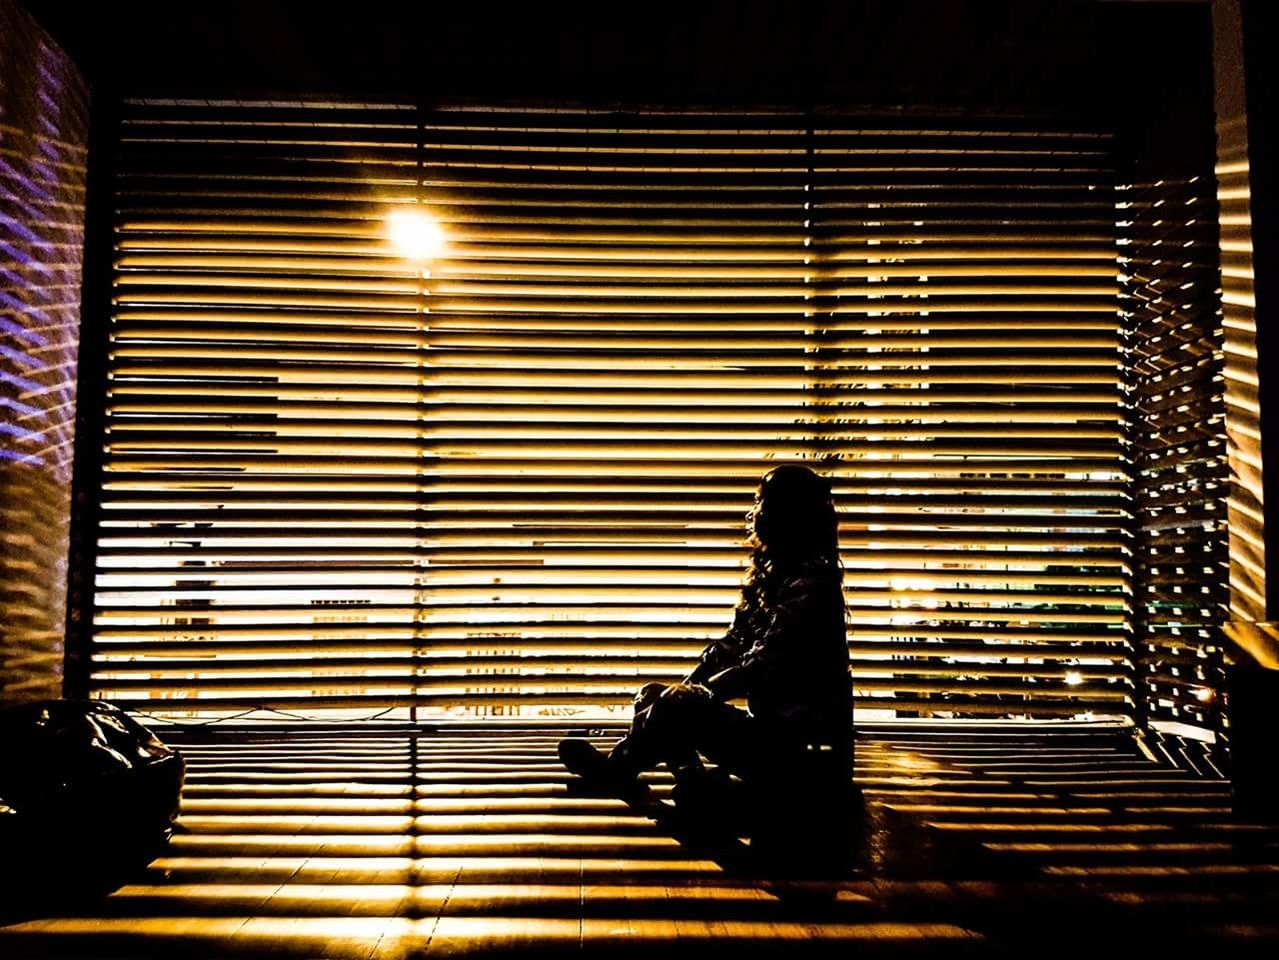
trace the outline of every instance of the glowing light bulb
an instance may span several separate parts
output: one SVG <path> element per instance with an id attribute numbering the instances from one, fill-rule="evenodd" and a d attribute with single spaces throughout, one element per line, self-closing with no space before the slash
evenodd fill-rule
<path id="1" fill-rule="evenodd" d="M 445 235 L 440 225 L 419 209 L 401 209 L 393 212 L 387 217 L 390 239 L 401 255 L 409 260 L 429 260 L 439 257 L 443 252 L 445 241 Z"/>
<path id="2" fill-rule="evenodd" d="M 1073 686 L 1077 686 L 1082 684 L 1084 680 L 1082 673 L 1075 671 L 1068 671 L 1065 673 L 1064 682 L 1068 685 Z"/>

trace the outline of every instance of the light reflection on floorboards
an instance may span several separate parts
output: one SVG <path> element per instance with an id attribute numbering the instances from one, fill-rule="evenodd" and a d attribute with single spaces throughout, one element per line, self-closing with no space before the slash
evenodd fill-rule
<path id="1" fill-rule="evenodd" d="M 779 881 L 753 875 L 684 844 L 638 808 L 619 800 L 573 793 L 554 755 L 554 731 L 340 734 L 298 731 L 194 737 L 172 734 L 190 762 L 178 835 L 146 872 L 105 898 L 11 919 L 0 927 L 0 957 L 288 956 L 382 960 L 432 954 L 698 953 L 720 946 L 742 953 L 896 956 L 905 953 L 1022 955 L 1051 929 L 1058 944 L 1095 945 L 1114 921 L 1133 944 L 1227 944 L 1271 954 L 1279 941 L 1279 830 L 1232 819 L 1227 784 L 1152 762 L 1116 731 L 1027 728 L 1013 735 L 920 728 L 867 733 L 859 744 L 857 777 L 871 805 L 869 853 L 861 871 L 838 882 Z M 650 781 L 654 801 L 667 797 L 670 779 L 658 773 Z"/>

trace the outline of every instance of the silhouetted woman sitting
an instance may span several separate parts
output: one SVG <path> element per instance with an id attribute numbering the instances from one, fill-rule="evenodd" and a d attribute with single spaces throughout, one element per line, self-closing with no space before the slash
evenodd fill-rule
<path id="1" fill-rule="evenodd" d="M 852 707 L 836 517 L 828 481 L 802 466 L 778 466 L 764 477 L 746 523 L 754 547 L 748 576 L 730 630 L 705 648 L 695 669 L 679 684 L 648 683 L 637 694 L 631 730 L 606 754 L 583 739 L 566 739 L 560 743 L 559 754 L 567 769 L 588 779 L 625 790 L 640 772 L 665 762 L 675 775 L 677 784 L 696 781 L 703 770 L 699 754 L 752 785 L 754 799 L 808 793 L 824 784 L 848 785 L 852 759 Z M 749 712 L 732 705 L 729 700 L 745 698 Z"/>

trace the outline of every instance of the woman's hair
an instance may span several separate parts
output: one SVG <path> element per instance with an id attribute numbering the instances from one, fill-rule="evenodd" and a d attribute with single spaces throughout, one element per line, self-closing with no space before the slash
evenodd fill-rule
<path id="1" fill-rule="evenodd" d="M 772 470 L 764 476 L 760 488 L 760 502 L 755 515 L 755 531 L 758 544 L 753 553 L 748 584 L 758 589 L 764 588 L 801 567 L 828 568 L 842 578 L 838 548 L 838 522 L 829 481 L 806 467 L 785 464 Z"/>

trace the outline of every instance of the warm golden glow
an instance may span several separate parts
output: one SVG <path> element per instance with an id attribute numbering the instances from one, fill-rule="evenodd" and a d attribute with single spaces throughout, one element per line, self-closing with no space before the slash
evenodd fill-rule
<path id="1" fill-rule="evenodd" d="M 412 261 L 433 261 L 445 253 L 446 235 L 440 223 L 418 208 L 393 210 L 387 217 L 387 227 L 391 242 L 400 255 Z M 352 283 L 347 279 L 346 284 Z"/>
<path id="2" fill-rule="evenodd" d="M 781 462 L 811 463 L 831 476 L 839 506 L 856 695 L 862 709 L 948 716 L 1122 717 L 1131 707 L 1132 546 L 1110 135 L 1090 132 L 867 127 L 835 117 L 815 128 L 778 114 L 641 115 L 608 123 L 566 108 L 537 115 L 475 107 L 360 107 L 338 128 L 321 109 L 298 104 L 252 120 L 258 145 L 243 156 L 262 176 L 243 187 L 195 164 L 175 194 L 166 166 L 175 142 L 235 154 L 236 105 L 175 107 L 155 126 L 150 104 L 129 105 L 131 156 L 119 214 L 93 670 L 96 693 L 172 715 L 329 718 L 545 720 L 624 717 L 637 684 L 677 678 L 730 617 L 746 559 L 742 519 L 761 473 Z"/>

